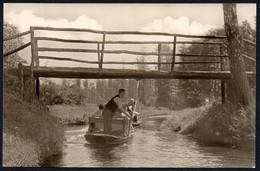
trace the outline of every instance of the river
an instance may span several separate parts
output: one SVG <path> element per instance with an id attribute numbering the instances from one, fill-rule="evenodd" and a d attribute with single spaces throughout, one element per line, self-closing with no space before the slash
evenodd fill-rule
<path id="1" fill-rule="evenodd" d="M 190 137 L 185 135 L 174 133 L 169 130 L 161 129 L 160 126 L 166 116 L 159 116 L 146 119 L 141 126 L 136 127 L 132 138 L 127 143 L 119 145 L 98 145 L 88 144 L 85 140 L 83 136 L 87 130 L 87 126 L 78 126 L 68 127 L 65 133 L 67 141 L 65 142 L 62 155 L 57 157 L 48 164 L 48 167 L 165 167 L 178 168 L 182 167 L 195 168 L 214 168 L 225 167 L 223 168 L 244 167 L 251 168 L 255 166 L 255 161 L 254 152 L 250 152 L 226 147 L 209 146 L 200 144 Z"/>

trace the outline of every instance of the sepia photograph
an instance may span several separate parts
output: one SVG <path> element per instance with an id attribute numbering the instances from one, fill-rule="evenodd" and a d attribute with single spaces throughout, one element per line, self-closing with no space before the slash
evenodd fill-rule
<path id="1" fill-rule="evenodd" d="M 84 168 L 255 168 L 256 164 L 256 44 L 257 3 L 251 3 L 48 3 L 3 3 L 3 68 L 2 155 L 2 167 Z"/>

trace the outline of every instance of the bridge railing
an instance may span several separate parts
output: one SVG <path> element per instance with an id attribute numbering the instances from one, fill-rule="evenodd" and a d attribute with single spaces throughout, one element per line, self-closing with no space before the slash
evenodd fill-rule
<path id="1" fill-rule="evenodd" d="M 4 53 L 4 57 L 8 56 L 21 50 L 31 45 L 31 66 L 37 67 L 41 65 L 39 59 L 44 59 L 64 61 L 69 61 L 83 63 L 93 64 L 97 64 L 101 72 L 104 64 L 118 64 L 125 65 L 123 64 L 133 65 L 137 64 L 148 65 L 157 65 L 158 70 L 161 70 L 161 65 L 170 65 L 171 70 L 173 73 L 175 64 L 187 65 L 185 64 L 212 64 L 210 63 L 220 64 L 219 68 L 223 69 L 224 58 L 228 57 L 224 52 L 223 48 L 227 47 L 224 43 L 226 38 L 222 36 L 211 36 L 189 35 L 176 34 L 156 32 L 149 32 L 127 31 L 102 31 L 87 29 L 65 28 L 39 27 L 31 27 L 30 30 L 4 39 L 4 41 L 12 40 L 25 35 L 30 34 L 31 41 L 15 49 L 8 52 Z M 49 37 L 39 37 L 35 36 L 35 30 L 52 31 L 73 32 L 94 33 L 102 35 L 102 40 L 83 40 L 69 39 Z M 216 54 L 192 54 L 176 53 L 176 46 L 180 44 L 193 44 L 210 45 L 219 46 L 220 51 Z M 172 41 L 112 41 L 106 40 L 106 35 L 133 35 L 162 36 L 166 36 L 172 38 Z M 142 62 L 136 61 L 132 62 L 116 61 L 104 61 L 104 54 L 128 54 L 132 55 L 153 56 L 157 57 L 157 62 Z M 75 43 L 96 44 L 98 49 L 84 49 L 43 47 L 38 47 L 38 42 L 43 40 L 67 43 Z M 128 50 L 106 50 L 105 46 L 109 44 L 116 44 L 123 45 L 121 44 L 148 45 L 157 45 L 157 52 L 144 52 Z M 65 57 L 49 56 L 39 55 L 39 52 L 71 52 L 75 53 L 79 52 L 88 53 L 96 53 L 98 57 L 96 61 L 85 60 Z M 183 62 L 176 61 L 176 57 L 191 57 L 214 58 L 218 58 L 220 60 L 204 61 L 189 61 Z M 162 52 L 162 45 L 172 45 L 172 52 Z M 178 41 L 177 38 L 185 38 L 200 39 L 197 41 Z M 171 62 L 162 62 L 162 56 L 171 56 Z M 244 40 L 244 44 L 245 43 L 251 46 L 256 46 L 255 43 L 248 40 Z M 255 62 L 255 59 L 244 54 L 243 54 L 245 58 L 251 61 Z M 210 41 L 201 41 L 201 39 L 208 40 Z"/>
<path id="2" fill-rule="evenodd" d="M 102 71 L 104 64 L 118 64 L 125 65 L 123 64 L 133 65 L 137 64 L 150 65 L 157 65 L 158 70 L 161 70 L 161 65 L 171 65 L 171 71 L 174 71 L 174 67 L 176 64 L 180 64 L 184 65 L 189 64 L 202 64 L 217 63 L 221 63 L 221 61 L 214 60 L 210 61 L 200 61 L 180 62 L 176 61 L 176 56 L 183 57 L 194 57 L 217 58 L 224 58 L 228 56 L 224 54 L 185 54 L 176 52 L 176 46 L 179 44 L 193 44 L 212 45 L 221 46 L 223 43 L 223 41 L 201 41 L 201 39 L 225 40 L 225 37 L 217 36 L 211 36 L 189 35 L 175 34 L 156 32 L 149 32 L 127 31 L 100 31 L 88 29 L 63 28 L 41 27 L 31 27 L 32 45 L 32 51 L 33 57 L 32 61 L 33 65 L 39 66 L 39 59 L 47 59 L 65 61 L 69 61 L 92 64 L 98 64 L 99 69 Z M 90 33 L 94 33 L 102 35 L 102 40 L 80 40 L 59 38 L 47 37 L 35 37 L 33 32 L 37 30 L 46 31 L 79 32 Z M 109 35 L 128 35 L 167 36 L 173 39 L 171 41 L 110 41 L 105 39 Z M 142 62 L 136 61 L 132 62 L 114 61 L 104 61 L 104 54 L 128 54 L 132 55 L 153 56 L 157 57 L 157 62 Z M 38 42 L 43 40 L 48 41 L 53 41 L 67 43 L 77 43 L 96 44 L 98 49 L 61 48 L 45 47 L 38 47 Z M 130 44 L 141 45 L 139 44 L 148 45 L 157 45 L 157 52 L 144 52 L 129 50 L 106 50 L 105 46 L 109 44 Z M 38 55 L 38 52 L 55 52 L 92 53 L 96 53 L 98 57 L 96 61 L 84 60 L 72 58 L 64 57 Z M 165 44 L 173 46 L 172 52 L 162 52 L 161 47 Z M 183 38 L 187 38 L 200 39 L 199 41 L 176 41 L 179 37 Z M 162 56 L 171 56 L 172 59 L 171 62 L 165 62 L 161 61 Z"/>
<path id="3" fill-rule="evenodd" d="M 31 42 L 27 42 L 29 43 L 26 43 L 17 47 L 14 49 L 7 52 L 4 52 L 3 55 L 4 58 L 17 52 L 31 45 Z M 16 39 L 29 34 L 31 33 L 30 31 L 26 31 L 9 37 L 4 37 L 3 41 L 5 42 L 11 40 Z"/>

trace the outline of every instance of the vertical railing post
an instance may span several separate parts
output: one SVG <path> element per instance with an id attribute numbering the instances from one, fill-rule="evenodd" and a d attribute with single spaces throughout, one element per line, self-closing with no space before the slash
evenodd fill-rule
<path id="1" fill-rule="evenodd" d="M 221 79 L 221 91 L 222 103 L 225 103 L 226 99 L 226 84 L 225 80 Z M 220 70 L 223 71 L 224 69 L 224 59 L 222 56 L 220 60 L 221 61 L 220 66 Z M 223 56 L 223 47 L 224 46 L 220 45 L 220 55 Z"/>
<path id="2" fill-rule="evenodd" d="M 39 67 L 39 63 L 38 50 L 38 40 L 34 38 L 34 47 L 35 61 L 36 67 Z M 40 96 L 40 82 L 39 77 L 34 78 L 36 79 L 36 92 L 38 99 Z"/>
<path id="3" fill-rule="evenodd" d="M 98 57 L 98 65 L 100 70 L 101 70 L 101 66 L 100 57 L 100 45 L 101 44 L 97 43 Z"/>
<path id="4" fill-rule="evenodd" d="M 162 70 L 161 69 L 161 43 L 159 43 L 158 46 L 158 71 Z"/>
<path id="5" fill-rule="evenodd" d="M 20 75 L 21 89 L 20 88 L 21 93 L 20 91 L 22 99 L 24 99 L 24 73 L 22 63 L 18 63 L 20 64 L 18 65 L 20 70 Z"/>
<path id="6" fill-rule="evenodd" d="M 36 92 L 35 89 L 34 71 L 35 63 L 36 54 L 34 53 L 36 52 L 35 49 L 35 43 L 34 38 L 35 40 L 34 36 L 35 37 L 34 35 L 35 31 L 34 33 L 34 28 L 32 27 L 30 27 L 30 31 L 31 45 L 31 66 L 30 81 L 29 93 L 27 94 L 29 98 L 28 99 L 29 101 L 33 101 L 31 100 L 33 99 Z"/>
<path id="7" fill-rule="evenodd" d="M 32 27 L 30 27 L 30 31 L 31 45 L 31 65 L 32 69 L 35 63 L 35 48 L 34 33 L 34 28 Z"/>
<path id="8" fill-rule="evenodd" d="M 103 67 L 103 65 L 102 67 L 103 63 L 104 52 L 105 44 L 105 37 L 106 35 L 104 31 L 103 35 L 102 48 L 100 60 L 100 65 L 99 68 L 101 73 Z"/>
<path id="9" fill-rule="evenodd" d="M 172 61 L 171 72 L 175 71 L 174 70 L 175 59 L 176 49 L 176 42 L 177 38 L 178 37 L 174 36 L 173 48 L 173 52 Z"/>
<path id="10" fill-rule="evenodd" d="M 32 55 L 31 68 L 33 73 L 34 70 L 34 66 L 39 67 L 39 63 L 38 50 L 37 51 L 38 47 L 37 40 L 35 38 L 35 31 L 33 27 L 30 27 L 31 33 L 31 51 Z M 33 79 L 32 77 L 34 84 L 33 82 L 33 86 L 35 86 L 36 92 L 37 97 L 39 98 L 40 94 L 40 84 L 39 77 L 35 78 L 34 77 L 32 74 L 33 77 Z"/>

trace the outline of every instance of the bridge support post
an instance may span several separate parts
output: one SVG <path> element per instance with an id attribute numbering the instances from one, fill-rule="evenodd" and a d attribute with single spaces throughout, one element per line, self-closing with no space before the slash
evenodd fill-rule
<path id="1" fill-rule="evenodd" d="M 161 43 L 159 43 L 158 46 L 158 71 L 161 71 L 161 53 L 160 55 L 161 51 Z"/>
<path id="2" fill-rule="evenodd" d="M 221 94 L 222 100 L 222 104 L 225 103 L 226 99 L 226 82 L 223 80 L 221 80 Z"/>
<path id="3" fill-rule="evenodd" d="M 226 81 L 222 79 L 220 80 L 221 82 L 221 95 L 222 103 L 223 105 L 226 101 L 227 93 L 226 94 L 227 85 Z M 223 57 L 221 58 L 220 59 L 220 63 L 221 61 L 220 66 L 220 70 L 223 71 L 224 71 L 225 65 L 225 61 Z M 221 57 L 223 54 L 223 47 L 222 43 L 219 47 Z"/>
<path id="4" fill-rule="evenodd" d="M 39 100 L 40 94 L 40 81 L 38 76 L 35 80 L 36 80 L 36 94 Z"/>
<path id="5" fill-rule="evenodd" d="M 174 36 L 173 48 L 173 52 L 172 61 L 171 72 L 175 71 L 174 70 L 175 61 L 176 47 L 176 42 L 177 38 L 178 37 Z"/>

